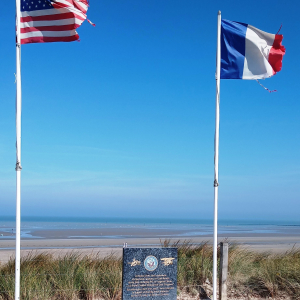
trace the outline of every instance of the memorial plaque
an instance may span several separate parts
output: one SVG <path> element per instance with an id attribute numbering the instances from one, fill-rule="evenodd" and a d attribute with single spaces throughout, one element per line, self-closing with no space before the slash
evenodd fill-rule
<path id="1" fill-rule="evenodd" d="M 177 248 L 123 248 L 123 275 L 122 298 L 124 300 L 150 300 L 152 299 L 177 300 Z"/>

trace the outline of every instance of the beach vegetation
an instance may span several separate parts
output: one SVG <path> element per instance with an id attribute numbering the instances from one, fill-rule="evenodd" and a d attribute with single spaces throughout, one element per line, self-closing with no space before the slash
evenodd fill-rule
<path id="1" fill-rule="evenodd" d="M 114 300 L 121 299 L 122 281 L 122 259 L 113 255 L 103 258 L 97 253 L 90 255 L 83 255 L 76 251 L 72 251 L 66 255 L 56 257 L 46 252 L 41 254 L 31 253 L 21 259 L 21 299 L 28 300 L 42 299 L 47 300 L 77 300 L 81 299 L 92 300 Z M 293 248 L 289 251 L 279 254 L 267 252 L 262 253 L 251 251 L 234 244 L 230 244 L 229 251 L 228 298 L 245 297 L 250 297 L 264 298 L 269 297 L 281 299 L 282 297 L 294 299 L 300 299 L 300 249 Z M 178 247 L 178 299 L 187 294 L 192 298 L 204 298 L 212 295 L 212 275 L 213 255 L 212 246 L 207 243 L 195 244 L 188 241 L 178 241 L 174 243 L 169 240 L 164 240 L 161 247 Z M 0 300 L 14 300 L 14 280 L 15 265 L 13 257 L 7 263 L 0 265 Z"/>

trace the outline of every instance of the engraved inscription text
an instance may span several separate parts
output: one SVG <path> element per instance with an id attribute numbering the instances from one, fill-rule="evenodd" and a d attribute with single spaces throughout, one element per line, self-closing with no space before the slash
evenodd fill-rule
<path id="1" fill-rule="evenodd" d="M 174 284 L 167 275 L 135 275 L 129 283 L 128 281 L 127 291 L 131 293 L 131 297 L 152 297 L 167 296 L 169 293 L 169 291 L 175 288 Z"/>

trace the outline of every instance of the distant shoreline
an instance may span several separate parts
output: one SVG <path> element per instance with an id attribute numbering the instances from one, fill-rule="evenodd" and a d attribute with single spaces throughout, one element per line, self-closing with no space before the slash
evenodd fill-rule
<path id="1" fill-rule="evenodd" d="M 204 222 L 195 223 L 171 222 L 160 223 L 155 219 L 148 223 L 137 223 L 136 220 L 129 219 L 125 222 L 98 222 L 90 222 L 82 221 L 72 222 L 50 221 L 46 222 L 30 221 L 25 221 L 21 223 L 21 239 L 105 239 L 134 238 L 178 238 L 183 239 L 201 237 L 210 237 L 213 233 L 213 224 Z M 241 237 L 270 236 L 274 237 L 279 236 L 300 236 L 300 226 L 293 224 L 284 225 L 280 224 L 252 224 L 248 222 L 241 224 L 235 220 L 231 223 L 225 224 L 219 223 L 218 228 L 218 235 L 221 237 Z M 15 238 L 15 223 L 10 221 L 6 221 L 0 220 L 0 240 L 10 240 Z"/>
<path id="2" fill-rule="evenodd" d="M 52 239 L 52 240 L 69 239 L 117 239 L 140 238 L 138 239 L 151 238 L 162 238 L 160 239 L 170 238 L 185 239 L 202 238 L 206 239 L 212 237 L 212 233 L 211 230 L 198 228 L 193 229 L 159 228 L 149 228 L 90 228 L 82 229 L 84 228 L 58 229 L 32 229 L 24 230 L 21 236 L 23 240 Z M 281 227 L 280 230 L 276 231 L 271 228 L 256 229 L 252 230 L 233 227 L 226 230 L 220 226 L 218 236 L 223 238 L 228 237 L 234 238 L 245 237 L 273 237 L 271 238 L 288 236 L 295 237 L 300 236 L 300 228 L 296 227 L 288 228 Z M 15 239 L 15 234 L 7 230 L 0 229 L 0 240 L 10 240 Z"/>
<path id="3" fill-rule="evenodd" d="M 64 255 L 69 252 L 74 251 L 85 255 L 89 255 L 97 253 L 104 257 L 112 253 L 120 257 L 122 254 L 122 248 L 125 242 L 130 247 L 160 247 L 162 242 L 168 238 L 150 237 L 123 237 L 116 238 L 100 238 L 79 238 L 75 239 L 67 238 L 53 239 L 49 238 L 39 239 L 21 239 L 21 255 L 24 256 L 31 252 L 38 253 L 51 253 L 57 256 Z M 219 242 L 226 240 L 231 243 L 235 243 L 244 248 L 250 250 L 262 252 L 267 251 L 277 253 L 287 252 L 293 248 L 300 248 L 300 235 L 282 235 L 274 234 L 270 235 L 262 234 L 244 236 L 241 234 L 232 236 L 219 235 Z M 4 262 L 8 261 L 10 257 L 14 257 L 15 250 L 15 239 L 5 240 L 0 240 L 0 262 Z M 174 236 L 170 238 L 172 242 L 188 240 L 196 244 L 205 243 L 212 244 L 212 236 L 193 237 L 189 236 L 183 237 Z"/>
<path id="4" fill-rule="evenodd" d="M 123 223 L 85 223 L 51 222 L 47 223 L 33 222 L 23 222 L 21 232 L 21 254 L 25 255 L 32 251 L 40 253 L 45 252 L 49 252 L 58 255 L 72 251 L 77 251 L 84 254 L 89 254 L 98 252 L 105 256 L 113 252 L 119 256 L 122 254 L 122 247 L 125 242 L 130 247 L 159 247 L 164 239 L 170 239 L 173 241 L 179 241 L 189 240 L 195 244 L 199 244 L 205 242 L 212 244 L 213 230 L 212 225 L 202 224 L 184 224 L 180 223 L 169 224 L 153 223 L 149 224 Z M 239 244 L 239 245 L 248 249 L 258 251 L 285 252 L 295 247 L 300 249 L 300 226 L 268 225 L 224 225 L 220 224 L 218 228 L 218 238 L 219 242 L 226 239 L 230 242 Z M 0 261 L 7 261 L 9 257 L 13 257 L 15 252 L 15 233 L 11 223 L 1 221 L 0 226 Z"/>
<path id="5" fill-rule="evenodd" d="M 201 217 L 197 218 L 175 218 L 161 217 L 153 218 L 149 217 L 145 218 L 131 217 L 82 217 L 80 216 L 76 217 L 72 217 L 42 216 L 26 216 L 22 215 L 21 223 L 34 223 L 38 224 L 43 223 L 78 223 L 113 224 L 129 224 L 133 225 L 168 224 L 183 224 L 206 225 L 213 225 L 213 219 L 206 219 Z M 241 226 L 239 225 L 247 226 L 251 225 L 264 226 L 300 226 L 300 219 L 283 219 L 279 220 L 271 219 L 249 219 L 241 218 L 243 219 L 230 218 L 226 219 L 222 218 L 219 218 L 218 223 L 225 226 L 236 225 Z M 0 216 L 0 229 L 2 225 L 1 223 L 9 222 L 14 223 L 15 221 L 15 216 Z"/>

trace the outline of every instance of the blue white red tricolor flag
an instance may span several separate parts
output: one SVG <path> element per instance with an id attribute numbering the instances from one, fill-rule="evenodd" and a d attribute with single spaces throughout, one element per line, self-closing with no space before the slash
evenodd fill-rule
<path id="1" fill-rule="evenodd" d="M 285 47 L 281 44 L 283 37 L 283 35 L 267 33 L 252 26 L 244 23 L 222 20 L 221 23 L 221 70 L 220 79 L 262 79 L 270 77 L 274 75 L 282 69 L 282 59 L 285 52 Z"/>
<path id="2" fill-rule="evenodd" d="M 88 0 L 20 0 L 21 8 L 20 32 L 21 32 L 20 38 L 21 44 L 51 42 L 68 42 L 78 40 L 79 36 L 76 30 L 82 23 L 87 18 L 86 14 L 88 7 Z"/>

